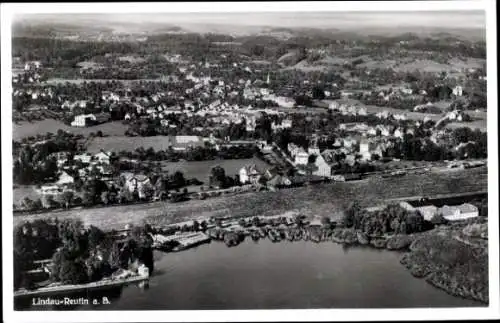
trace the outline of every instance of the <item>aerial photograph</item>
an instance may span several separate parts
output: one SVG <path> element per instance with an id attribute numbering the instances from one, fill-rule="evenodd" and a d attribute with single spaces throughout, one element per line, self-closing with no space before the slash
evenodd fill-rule
<path id="1" fill-rule="evenodd" d="M 485 11 L 325 11 L 311 12 L 129 13 L 28 13 L 15 16 L 12 25 L 12 172 L 13 244 L 13 291 L 14 311 L 260 310 L 277 309 L 485 308 L 490 305 L 488 254 L 488 183 L 486 25 Z"/>

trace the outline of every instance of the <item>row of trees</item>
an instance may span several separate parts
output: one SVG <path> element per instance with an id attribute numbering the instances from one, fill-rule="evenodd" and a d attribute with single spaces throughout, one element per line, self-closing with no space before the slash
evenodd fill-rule
<path id="1" fill-rule="evenodd" d="M 223 146 L 218 150 L 212 147 L 205 146 L 203 147 L 199 147 L 189 148 L 184 151 L 176 151 L 171 148 L 167 150 L 161 150 L 155 151 L 152 147 L 145 149 L 142 147 L 138 148 L 134 151 L 120 151 L 117 156 L 144 161 L 169 161 L 176 162 L 180 160 L 195 161 L 199 161 L 219 159 L 244 159 L 253 157 L 258 150 L 256 147 L 240 146 L 233 146 L 227 147 Z"/>

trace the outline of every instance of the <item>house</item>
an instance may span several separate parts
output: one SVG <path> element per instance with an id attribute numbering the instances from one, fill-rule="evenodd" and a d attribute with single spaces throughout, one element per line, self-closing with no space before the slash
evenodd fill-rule
<path id="1" fill-rule="evenodd" d="M 339 110 L 340 104 L 338 102 L 334 101 L 330 103 L 328 109 L 333 111 L 337 111 Z"/>
<path id="2" fill-rule="evenodd" d="M 57 159 L 56 160 L 58 168 L 59 167 L 61 167 L 67 161 L 70 154 L 71 153 L 63 151 L 61 152 L 56 152 L 49 155 L 49 157 Z"/>
<path id="3" fill-rule="evenodd" d="M 94 114 L 83 114 L 81 115 L 76 115 L 71 123 L 71 126 L 78 127 L 84 127 L 89 125 L 95 122 L 96 120 L 96 118 Z"/>
<path id="4" fill-rule="evenodd" d="M 325 160 L 321 154 L 316 155 L 316 156 L 314 164 L 315 164 L 316 168 L 313 172 L 312 174 L 316 176 L 331 178 L 331 172 L 332 168 Z"/>
<path id="5" fill-rule="evenodd" d="M 389 116 L 389 112 L 386 110 L 383 111 L 379 112 L 376 115 L 377 118 L 383 119 L 387 119 Z"/>
<path id="6" fill-rule="evenodd" d="M 79 161 L 85 164 L 89 164 L 91 160 L 92 156 L 90 154 L 86 153 L 82 154 L 73 156 L 73 160 L 78 161 Z"/>
<path id="7" fill-rule="evenodd" d="M 363 159 L 368 160 L 371 158 L 370 147 L 370 145 L 368 141 L 364 140 L 360 142 L 359 148 L 359 152 L 362 156 Z"/>
<path id="8" fill-rule="evenodd" d="M 393 117 L 395 120 L 407 120 L 407 116 L 406 113 L 402 113 L 404 114 L 394 114 Z"/>
<path id="9" fill-rule="evenodd" d="M 362 178 L 361 174 L 357 173 L 347 173 L 345 174 L 333 175 L 332 179 L 335 181 L 345 182 L 346 181 L 361 180 Z"/>
<path id="10" fill-rule="evenodd" d="M 102 100 L 107 101 L 111 101 L 116 102 L 120 100 L 120 96 L 110 91 L 103 91 L 102 94 Z"/>
<path id="11" fill-rule="evenodd" d="M 343 143 L 344 147 L 348 148 L 352 148 L 353 146 L 357 144 L 357 140 L 353 138 L 344 138 Z"/>
<path id="12" fill-rule="evenodd" d="M 59 176 L 59 178 L 57 182 L 55 183 L 58 185 L 66 185 L 74 183 L 74 177 L 68 174 L 67 172 L 63 171 Z"/>
<path id="13" fill-rule="evenodd" d="M 415 208 L 423 217 L 425 221 L 431 221 L 433 217 L 437 214 L 438 214 L 438 209 L 436 206 L 432 205 L 425 205 L 427 206 L 423 206 Z"/>
<path id="14" fill-rule="evenodd" d="M 302 149 L 301 151 L 297 152 L 296 152 L 294 161 L 296 165 L 305 165 L 308 163 L 309 155 L 309 154 Z"/>
<path id="15" fill-rule="evenodd" d="M 458 85 L 455 87 L 454 87 L 452 92 L 453 94 L 454 95 L 458 97 L 463 95 L 463 90 L 462 86 Z"/>
<path id="16" fill-rule="evenodd" d="M 258 183 L 262 173 L 258 170 L 256 164 L 253 164 L 242 167 L 239 172 L 239 179 L 242 184 L 250 183 L 254 184 Z"/>
<path id="17" fill-rule="evenodd" d="M 347 154 L 345 158 L 345 163 L 349 165 L 350 166 L 354 166 L 356 162 L 356 156 L 353 154 Z"/>
<path id="18" fill-rule="evenodd" d="M 405 201 L 403 201 L 399 203 L 399 206 L 409 212 L 414 212 L 415 210 L 415 208 L 409 203 Z"/>
<path id="19" fill-rule="evenodd" d="M 363 107 L 361 107 L 357 112 L 358 115 L 362 116 L 366 116 L 368 113 L 367 114 L 367 109 Z"/>
<path id="20" fill-rule="evenodd" d="M 446 205 L 441 208 L 441 213 L 446 220 L 451 221 L 461 220 L 480 216 L 479 215 L 479 212 L 477 207 L 471 204 L 466 203 L 456 206 L 450 206 Z"/>
<path id="21" fill-rule="evenodd" d="M 271 187 L 278 188 L 289 186 L 293 185 L 292 184 L 291 180 L 288 177 L 281 175 L 278 174 L 272 178 L 267 182 L 267 185 Z"/>
<path id="22" fill-rule="evenodd" d="M 55 185 L 44 185 L 40 187 L 39 192 L 42 195 L 53 195 L 60 194 L 61 190 L 59 186 Z"/>
<path id="23" fill-rule="evenodd" d="M 146 175 L 136 174 L 126 172 L 119 175 L 124 181 L 123 187 L 127 190 L 132 193 L 132 192 L 137 191 L 139 195 L 139 198 L 146 198 L 146 190 L 154 188 L 150 180 Z"/>
<path id="24" fill-rule="evenodd" d="M 204 142 L 201 136 L 189 136 L 185 135 L 187 136 L 170 136 L 168 140 L 168 145 L 171 146 L 174 150 L 179 151 L 184 151 L 190 148 L 200 147 L 204 147 Z"/>
<path id="25" fill-rule="evenodd" d="M 394 137 L 402 139 L 403 137 L 403 131 L 398 128 L 396 130 L 395 128 L 394 134 L 393 132 Z"/>
<path id="26" fill-rule="evenodd" d="M 279 107 L 288 108 L 293 108 L 295 104 L 295 100 L 292 98 L 283 96 L 279 96 L 275 98 L 274 101 Z"/>

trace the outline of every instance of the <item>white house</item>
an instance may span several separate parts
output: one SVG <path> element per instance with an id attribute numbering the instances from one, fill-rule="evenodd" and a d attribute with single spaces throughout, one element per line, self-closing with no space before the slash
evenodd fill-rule
<path id="1" fill-rule="evenodd" d="M 316 155 L 315 163 L 316 168 L 313 172 L 312 174 L 318 176 L 330 178 L 331 176 L 331 167 L 325 160 L 321 154 L 317 154 L 319 155 Z"/>
<path id="2" fill-rule="evenodd" d="M 389 112 L 386 110 L 383 111 L 379 112 L 375 115 L 379 118 L 382 119 L 387 119 L 389 116 Z"/>
<path id="3" fill-rule="evenodd" d="M 60 193 L 61 191 L 58 185 L 44 185 L 40 187 L 39 192 L 42 195 L 55 195 Z"/>
<path id="4" fill-rule="evenodd" d="M 255 164 L 250 164 L 252 165 L 247 165 L 241 168 L 239 172 L 239 179 L 242 184 L 250 183 L 255 184 L 257 183 L 262 175 L 262 171 L 261 173 L 257 168 Z"/>
<path id="5" fill-rule="evenodd" d="M 92 156 L 90 154 L 86 153 L 82 154 L 73 156 L 73 160 L 77 161 L 77 160 L 81 161 L 81 162 L 86 164 L 90 163 L 91 159 Z"/>
<path id="6" fill-rule="evenodd" d="M 298 165 L 306 165 L 308 162 L 309 154 L 303 150 L 298 152 L 295 155 L 295 164 Z"/>
<path id="7" fill-rule="evenodd" d="M 102 151 L 94 155 L 94 157 L 98 162 L 108 164 L 110 163 L 110 153 Z"/>
<path id="8" fill-rule="evenodd" d="M 105 101 L 109 101 L 118 102 L 120 100 L 120 96 L 114 93 L 115 92 L 107 91 L 103 91 L 102 94 L 102 99 Z"/>
<path id="9" fill-rule="evenodd" d="M 395 136 L 393 137 L 400 138 L 402 139 L 403 137 L 403 133 L 398 127 L 397 130 L 396 128 L 393 134 Z"/>
<path id="10" fill-rule="evenodd" d="M 438 209 L 436 206 L 432 205 L 426 205 L 428 206 L 423 206 L 415 208 L 423 217 L 426 221 L 431 221 L 432 218 L 437 214 L 438 214 Z"/>
<path id="11" fill-rule="evenodd" d="M 68 174 L 67 172 L 63 171 L 59 177 L 58 182 L 57 180 L 56 184 L 61 185 L 65 185 L 69 184 L 74 183 L 74 177 Z"/>
<path id="12" fill-rule="evenodd" d="M 340 104 L 338 102 L 334 101 L 330 103 L 328 109 L 331 110 L 338 110 L 340 106 Z"/>
<path id="13" fill-rule="evenodd" d="M 458 85 L 457 86 L 453 88 L 453 95 L 457 96 L 458 97 L 463 95 L 463 90 L 462 86 Z"/>
<path id="14" fill-rule="evenodd" d="M 359 148 L 359 152 L 363 157 L 363 159 L 368 160 L 371 158 L 371 155 L 369 147 L 369 142 L 364 140 L 360 142 Z"/>
<path id="15" fill-rule="evenodd" d="M 78 127 L 84 127 L 89 124 L 87 123 L 90 121 L 96 121 L 96 116 L 93 114 L 81 114 L 83 115 L 78 115 L 74 117 L 74 121 L 71 122 L 71 126 Z"/>
<path id="16" fill-rule="evenodd" d="M 366 116 L 367 114 L 367 109 L 363 107 L 361 107 L 357 112 L 358 115 L 362 116 Z"/>
<path id="17" fill-rule="evenodd" d="M 295 104 L 295 100 L 292 98 L 281 96 L 274 98 L 274 102 L 279 106 L 285 108 L 293 108 Z"/>
<path id="18" fill-rule="evenodd" d="M 446 205 L 441 208 L 441 212 L 443 216 L 446 220 L 451 221 L 461 220 L 469 218 L 477 217 L 479 214 L 478 208 L 471 204 L 466 203 L 456 206 L 448 206 Z"/>
<path id="19" fill-rule="evenodd" d="M 138 193 L 140 198 L 142 198 L 146 197 L 145 191 L 149 188 L 153 188 L 149 178 L 145 175 L 137 175 L 132 173 L 126 172 L 121 174 L 121 177 L 125 180 L 124 187 L 126 189 L 130 192 L 134 192 L 136 189 Z"/>

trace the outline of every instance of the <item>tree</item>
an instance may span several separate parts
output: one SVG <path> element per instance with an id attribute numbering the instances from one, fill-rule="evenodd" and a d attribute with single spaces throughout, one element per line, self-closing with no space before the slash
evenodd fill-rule
<path id="1" fill-rule="evenodd" d="M 199 231 L 200 229 L 200 223 L 196 220 L 194 220 L 193 223 L 193 231 Z"/>
<path id="2" fill-rule="evenodd" d="M 437 213 L 432 217 L 430 222 L 435 225 L 447 224 L 446 223 L 448 222 L 443 216 L 441 213 Z"/>
<path id="3" fill-rule="evenodd" d="M 73 261 L 64 259 L 61 265 L 58 280 L 65 284 L 80 284 L 87 283 L 88 281 L 87 271 L 84 263 L 80 260 Z"/>
<path id="4" fill-rule="evenodd" d="M 207 221 L 203 220 L 200 225 L 202 231 L 206 231 L 208 227 Z"/>
<path id="5" fill-rule="evenodd" d="M 349 228 L 354 226 L 356 221 L 356 217 L 360 214 L 361 209 L 358 201 L 353 201 L 349 206 L 344 212 L 343 219 L 343 225 Z"/>
<path id="6" fill-rule="evenodd" d="M 62 198 L 65 204 L 65 207 L 68 209 L 73 200 L 74 194 L 72 191 L 66 191 L 62 194 Z"/>
<path id="7" fill-rule="evenodd" d="M 98 228 L 94 226 L 90 226 L 88 230 L 88 240 L 89 248 L 93 249 L 99 245 L 103 240 L 105 236 L 104 232 L 102 231 Z"/>
<path id="8" fill-rule="evenodd" d="M 323 87 L 317 85 L 313 87 L 312 92 L 313 99 L 319 100 L 323 100 L 325 99 L 325 95 Z"/>
<path id="9" fill-rule="evenodd" d="M 172 179 L 172 184 L 175 188 L 179 188 L 185 186 L 186 181 L 185 180 L 183 173 L 179 171 L 177 171 L 173 174 Z"/>
<path id="10" fill-rule="evenodd" d="M 209 179 L 209 182 L 211 186 L 219 187 L 221 188 L 225 188 L 226 180 L 226 176 L 224 168 L 223 169 L 220 165 L 216 165 L 218 166 L 212 167 L 211 172 Z"/>
<path id="11" fill-rule="evenodd" d="M 155 192 L 154 187 L 150 185 L 147 185 L 143 187 L 143 193 L 146 200 L 151 200 Z"/>
<path id="12" fill-rule="evenodd" d="M 329 217 L 327 216 L 323 216 L 321 219 L 321 224 L 326 227 L 329 227 L 331 223 L 331 221 Z"/>
<path id="13" fill-rule="evenodd" d="M 22 201 L 21 203 L 24 208 L 29 209 L 27 210 L 33 209 L 33 204 L 34 204 L 32 200 L 28 197 L 25 197 Z"/>

